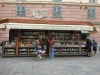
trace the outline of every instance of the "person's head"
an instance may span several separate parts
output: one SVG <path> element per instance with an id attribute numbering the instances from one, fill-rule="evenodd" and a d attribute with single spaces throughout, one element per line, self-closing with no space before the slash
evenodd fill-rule
<path id="1" fill-rule="evenodd" d="M 36 43 L 39 44 L 41 42 L 38 40 L 36 40 Z"/>
<path id="2" fill-rule="evenodd" d="M 92 41 L 95 42 L 94 38 Z"/>

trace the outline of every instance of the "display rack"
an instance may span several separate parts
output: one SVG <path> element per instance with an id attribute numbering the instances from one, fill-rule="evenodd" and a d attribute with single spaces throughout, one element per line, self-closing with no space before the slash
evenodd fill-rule
<path id="1" fill-rule="evenodd" d="M 30 55 L 34 55 L 36 52 L 35 47 L 30 47 L 29 52 Z"/>
<path id="2" fill-rule="evenodd" d="M 4 50 L 4 55 L 16 55 L 16 48 L 14 47 L 5 47 Z"/>
<path id="3" fill-rule="evenodd" d="M 42 41 L 43 44 L 43 39 L 45 36 L 45 32 L 36 31 L 28 30 L 24 31 L 26 30 L 22 31 L 21 30 L 21 34 L 19 44 L 19 50 L 18 51 L 19 55 L 26 55 L 31 56 L 35 54 L 35 49 L 34 44 L 35 46 L 35 42 L 38 38 L 39 39 Z"/>
<path id="4" fill-rule="evenodd" d="M 53 31 L 51 32 L 50 33 L 50 38 L 51 38 L 55 39 L 54 44 L 54 51 L 55 55 L 60 55 L 58 54 L 63 55 L 81 55 L 87 53 L 85 51 L 85 47 L 81 47 L 82 49 L 81 51 L 80 48 L 79 42 L 81 41 L 79 41 L 81 34 L 80 36 L 80 32 L 71 32 L 73 31 L 67 32 L 63 32 L 59 31 L 61 32 L 57 31 Z"/>
<path id="5" fill-rule="evenodd" d="M 46 49 L 47 54 L 49 54 L 49 43 L 51 38 L 55 39 L 54 44 L 54 55 L 86 55 L 86 48 L 84 44 L 82 44 L 80 40 L 82 36 L 81 37 L 81 32 L 77 31 L 78 32 L 72 31 L 49 31 L 39 30 L 41 31 L 36 30 L 14 30 L 15 31 L 16 31 L 16 34 L 14 34 L 14 32 L 9 34 L 11 35 L 10 38 L 9 45 L 8 42 L 6 46 L 4 43 L 3 48 L 3 52 L 2 50 L 3 56 L 32 56 L 36 55 L 35 46 L 35 42 L 38 38 L 40 40 L 42 44 L 47 47 Z M 10 32 L 14 31 L 12 30 Z"/>

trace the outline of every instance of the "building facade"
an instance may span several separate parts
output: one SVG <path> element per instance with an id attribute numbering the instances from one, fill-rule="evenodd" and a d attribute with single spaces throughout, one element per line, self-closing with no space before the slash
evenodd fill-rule
<path id="1" fill-rule="evenodd" d="M 0 0 L 0 20 L 7 19 L 27 19 L 32 20 L 36 19 L 36 20 L 40 19 L 47 20 L 69 21 L 77 21 L 86 22 L 90 22 L 97 26 L 99 30 L 100 28 L 100 1 L 98 0 Z M 4 29 L 6 30 L 2 29 L 4 30 L 0 30 L 0 39 L 1 37 L 0 41 L 8 40 L 9 38 L 9 29 Z M 91 39 L 96 39 L 96 40 L 99 44 L 100 40 L 100 32 L 99 32 L 95 34 L 91 34 Z M 43 14 L 41 15 L 43 16 L 39 15 L 40 14 Z M 38 14 L 36 13 L 40 13 Z M 42 13 L 41 12 L 42 10 Z"/>

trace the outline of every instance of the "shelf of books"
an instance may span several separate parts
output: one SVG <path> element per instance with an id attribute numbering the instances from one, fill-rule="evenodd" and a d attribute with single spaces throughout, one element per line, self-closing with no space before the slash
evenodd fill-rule
<path id="1" fill-rule="evenodd" d="M 83 43 L 80 44 L 81 40 L 80 42 L 81 34 L 81 32 L 67 31 L 49 31 L 39 30 L 41 31 L 35 30 L 11 30 L 10 33 L 9 37 L 9 41 L 5 41 L 3 48 L 3 56 L 32 56 L 36 55 L 35 46 L 35 42 L 38 38 L 46 48 L 48 55 L 49 53 L 49 38 L 51 38 L 55 39 L 54 44 L 54 54 L 57 55 L 86 55 L 86 49 L 85 44 L 81 44 Z M 48 35 L 48 39 L 47 37 Z"/>
<path id="2" fill-rule="evenodd" d="M 51 38 L 55 39 L 54 44 L 54 51 L 55 55 L 85 55 L 86 53 L 85 49 L 85 45 L 82 45 L 81 48 L 82 48 L 80 51 L 79 45 L 79 41 L 78 40 L 80 37 L 81 36 L 79 32 L 76 33 L 72 32 L 59 32 L 55 31 L 57 32 L 53 31 L 51 32 L 50 33 L 50 38 Z"/>

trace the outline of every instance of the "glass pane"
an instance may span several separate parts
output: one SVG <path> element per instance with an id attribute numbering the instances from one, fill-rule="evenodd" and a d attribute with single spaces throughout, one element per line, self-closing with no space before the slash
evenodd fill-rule
<path id="1" fill-rule="evenodd" d="M 54 7 L 54 12 L 59 12 L 60 11 L 60 7 L 56 7 L 58 6 Z"/>
<path id="2" fill-rule="evenodd" d="M 17 11 L 17 16 L 20 16 L 20 11 Z"/>
<path id="3" fill-rule="evenodd" d="M 21 16 L 25 16 L 25 11 L 22 11 L 21 14 Z"/>
<path id="4" fill-rule="evenodd" d="M 25 7 L 22 6 L 21 9 L 21 11 L 25 11 Z"/>
<path id="5" fill-rule="evenodd" d="M 61 12 L 53 12 L 53 17 L 56 18 L 61 18 Z"/>
<path id="6" fill-rule="evenodd" d="M 18 6 L 17 9 L 17 11 L 20 11 L 20 6 Z"/>

